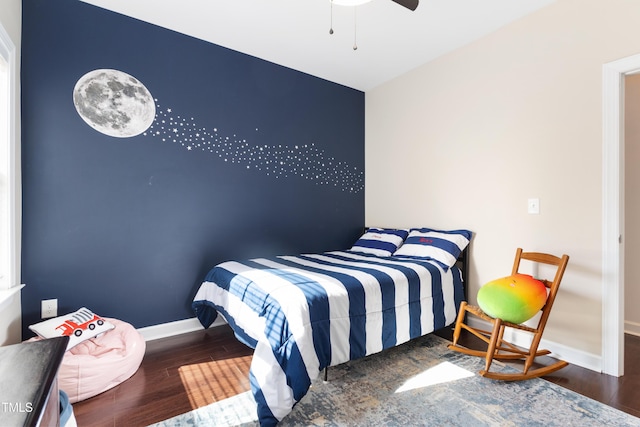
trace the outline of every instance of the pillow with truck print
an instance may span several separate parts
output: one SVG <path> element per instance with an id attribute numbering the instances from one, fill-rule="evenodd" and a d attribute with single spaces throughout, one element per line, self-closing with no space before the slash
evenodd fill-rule
<path id="1" fill-rule="evenodd" d="M 67 350 L 82 342 L 114 328 L 114 325 L 91 311 L 84 306 L 77 311 L 61 316 L 43 321 L 28 327 L 39 336 L 43 338 L 52 338 L 62 336 L 69 336 Z"/>

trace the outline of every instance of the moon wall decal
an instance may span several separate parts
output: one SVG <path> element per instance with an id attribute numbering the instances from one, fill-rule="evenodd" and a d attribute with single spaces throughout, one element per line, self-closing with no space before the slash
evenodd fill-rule
<path id="1" fill-rule="evenodd" d="M 102 133 L 113 137 L 124 138 L 140 135 L 158 138 L 163 142 L 170 142 L 178 144 L 187 150 L 212 153 L 227 162 L 280 179 L 297 176 L 319 185 L 334 187 L 344 192 L 357 193 L 364 191 L 364 171 L 359 168 L 331 156 L 312 142 L 301 142 L 293 145 L 250 142 L 235 135 L 222 135 L 216 127 L 208 129 L 197 124 L 195 119 L 183 117 L 170 108 L 162 107 L 142 83 L 129 74 L 113 69 L 97 69 L 86 74 L 77 81 L 73 91 L 74 105 L 79 115 L 89 126 Z"/>
<path id="2" fill-rule="evenodd" d="M 155 103 L 151 94 L 143 84 L 132 76 L 122 71 L 110 69 L 97 69 L 87 73 L 78 80 L 73 91 L 73 99 L 76 110 L 82 119 L 90 126 L 99 132 L 113 137 L 124 138 L 136 136 L 146 131 L 155 119 Z"/>

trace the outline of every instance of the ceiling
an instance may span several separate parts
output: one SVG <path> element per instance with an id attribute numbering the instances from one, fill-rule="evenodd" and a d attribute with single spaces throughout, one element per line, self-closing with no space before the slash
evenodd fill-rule
<path id="1" fill-rule="evenodd" d="M 374 0 L 357 8 L 332 5 L 328 0 L 81 0 L 88 3 L 179 32 L 362 91 L 367 91 L 416 67 L 480 38 L 538 9 L 552 3 L 556 0 L 421 0 L 417 10 L 413 12 L 388 0 Z M 334 34 L 328 34 L 332 26 Z M 356 41 L 357 50 L 352 49 Z M 357 15 L 354 21 L 354 9 Z"/>

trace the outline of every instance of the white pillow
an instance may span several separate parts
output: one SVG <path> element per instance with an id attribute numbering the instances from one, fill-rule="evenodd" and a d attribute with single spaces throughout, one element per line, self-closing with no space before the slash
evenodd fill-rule
<path id="1" fill-rule="evenodd" d="M 86 308 L 84 306 L 75 312 L 54 318 L 29 326 L 29 328 L 39 336 L 45 338 L 50 338 L 62 336 L 69 336 L 70 338 L 67 346 L 67 350 L 82 342 L 114 328 L 114 325 Z"/>

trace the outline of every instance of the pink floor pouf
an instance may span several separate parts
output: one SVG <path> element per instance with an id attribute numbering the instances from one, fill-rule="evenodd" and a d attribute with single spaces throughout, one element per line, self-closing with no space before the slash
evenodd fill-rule
<path id="1" fill-rule="evenodd" d="M 146 345 L 144 338 L 132 325 L 116 319 L 103 318 L 113 324 L 115 328 L 101 335 L 78 344 L 66 352 L 58 372 L 58 387 L 66 392 L 71 403 L 87 399 L 110 389 L 131 377 L 138 369 L 145 353 Z"/>

